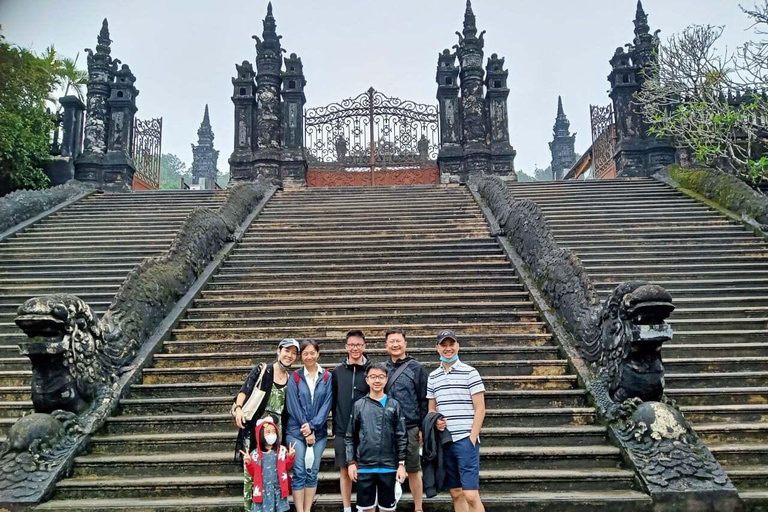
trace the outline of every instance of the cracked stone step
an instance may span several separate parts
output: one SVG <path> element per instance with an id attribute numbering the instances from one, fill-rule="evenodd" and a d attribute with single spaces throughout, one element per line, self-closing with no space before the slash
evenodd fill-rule
<path id="1" fill-rule="evenodd" d="M 237 380 L 244 381 L 252 367 L 252 363 L 247 365 L 195 366 L 181 366 L 153 368 L 147 368 L 143 373 L 145 383 L 161 383 L 178 382 L 184 380 L 190 382 L 201 382 L 231 380 Z M 510 360 L 506 361 L 473 361 L 474 365 L 483 376 L 545 375 L 563 375 L 567 373 L 566 368 L 567 362 L 563 360 L 549 360 L 521 361 Z M 435 368 L 437 364 L 430 361 L 424 361 L 425 366 L 430 370 Z"/>
<path id="2" fill-rule="evenodd" d="M 768 422 L 751 422 L 749 423 L 697 423 L 694 428 L 697 434 L 704 440 L 705 444 L 709 445 L 741 443 L 765 444 L 768 440 Z"/>

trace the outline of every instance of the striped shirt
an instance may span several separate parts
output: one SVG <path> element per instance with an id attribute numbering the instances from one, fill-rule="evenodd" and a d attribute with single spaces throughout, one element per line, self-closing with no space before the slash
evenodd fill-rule
<path id="1" fill-rule="evenodd" d="M 463 363 L 459 359 L 446 372 L 441 364 L 429 374 L 427 386 L 427 399 L 436 399 L 437 411 L 446 418 L 447 428 L 451 432 L 453 441 L 456 442 L 469 436 L 470 434 L 475 414 L 472 398 L 474 394 L 485 392 L 485 387 L 479 374 L 475 368 Z"/>

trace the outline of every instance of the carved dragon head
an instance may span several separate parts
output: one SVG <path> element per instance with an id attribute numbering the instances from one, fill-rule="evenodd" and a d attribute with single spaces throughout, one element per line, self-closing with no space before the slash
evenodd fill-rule
<path id="1" fill-rule="evenodd" d="M 618 403 L 633 397 L 642 400 L 661 400 L 664 387 L 664 372 L 661 357 L 661 345 L 672 338 L 672 331 L 666 320 L 674 309 L 671 295 L 663 288 L 640 280 L 620 284 L 602 306 L 598 339 L 593 340 L 587 351 L 587 358 L 598 364 L 600 375 L 608 387 L 612 399 Z"/>
<path id="2" fill-rule="evenodd" d="M 19 308 L 15 322 L 30 338 L 27 342 L 19 344 L 22 354 L 29 356 L 33 364 L 33 375 L 36 371 L 41 376 L 41 380 L 52 380 L 44 376 L 52 371 L 49 362 L 52 358 L 60 358 L 71 377 L 76 383 L 77 393 L 84 398 L 92 397 L 96 384 L 105 381 L 105 373 L 102 362 L 103 358 L 104 339 L 101 327 L 93 312 L 86 302 L 73 295 L 65 294 L 52 294 L 29 299 Z"/>

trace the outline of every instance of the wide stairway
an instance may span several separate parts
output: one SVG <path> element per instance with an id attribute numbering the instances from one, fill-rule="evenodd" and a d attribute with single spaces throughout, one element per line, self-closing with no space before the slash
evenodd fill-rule
<path id="1" fill-rule="evenodd" d="M 146 257 L 160 254 L 168 249 L 177 231 L 191 210 L 199 206 L 217 208 L 226 196 L 224 192 L 196 191 L 154 191 L 119 194 L 94 194 L 72 204 L 12 237 L 0 243 L 0 440 L 19 416 L 32 409 L 30 394 L 31 368 L 28 358 L 19 356 L 18 342 L 27 337 L 13 322 L 18 307 L 29 298 L 48 293 L 72 293 L 87 301 L 98 315 L 104 312 L 129 272 Z"/>
<path id="2" fill-rule="evenodd" d="M 747 503 L 768 505 L 768 243 L 745 229 L 743 225 L 662 183 L 649 179 L 516 184 L 510 186 L 513 197 L 534 200 L 541 206 L 558 242 L 578 254 L 595 284 L 601 299 L 605 299 L 618 283 L 633 279 L 644 279 L 666 287 L 672 295 L 677 308 L 670 319 L 675 339 L 664 345 L 663 354 L 668 395 L 679 403 L 687 417 L 723 466 Z"/>
<path id="3" fill-rule="evenodd" d="M 288 336 L 317 339 L 321 346 L 321 364 L 330 368 L 343 359 L 344 333 L 351 328 L 361 328 L 368 336 L 368 356 L 384 361 L 383 333 L 391 325 L 406 328 L 410 353 L 432 368 L 436 367 L 435 334 L 442 328 L 454 328 L 462 340 L 462 359 L 478 368 L 485 381 L 488 412 L 482 436 L 481 488 L 488 511 L 646 511 L 651 500 L 637 489 L 633 473 L 623 468 L 618 449 L 606 441 L 606 429 L 595 423 L 594 409 L 587 406 L 585 394 L 497 243 L 491 238 L 481 212 L 465 187 L 426 187 L 318 189 L 280 192 L 272 199 L 187 314 L 143 378 L 120 403 L 121 414 L 109 419 L 104 430 L 93 439 L 91 452 L 76 459 L 72 476 L 59 483 L 53 499 L 36 510 L 118 510 L 242 511 L 242 469 L 233 463 L 235 429 L 227 410 L 254 361 L 273 361 L 278 339 Z M 341 511 L 337 474 L 329 447 L 323 457 L 316 511 Z M 453 510 L 446 493 L 425 503 L 426 511 Z M 399 510 L 413 509 L 406 494 Z"/>

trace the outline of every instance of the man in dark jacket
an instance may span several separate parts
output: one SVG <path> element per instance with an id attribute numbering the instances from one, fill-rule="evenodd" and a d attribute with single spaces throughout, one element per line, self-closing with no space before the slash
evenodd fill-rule
<path id="1" fill-rule="evenodd" d="M 422 364 L 406 354 L 407 342 L 405 332 L 401 329 L 392 328 L 385 333 L 386 348 L 389 358 L 386 363 L 388 371 L 388 380 L 385 391 L 391 398 L 395 398 L 401 405 L 406 422 L 408 443 L 406 461 L 406 469 L 409 481 L 409 487 L 413 497 L 415 512 L 421 512 L 422 508 L 423 489 L 419 448 L 422 441 L 422 425 L 428 409 L 427 390 L 428 373 Z"/>
<path id="2" fill-rule="evenodd" d="M 371 363 L 365 355 L 365 337 L 363 332 L 359 330 L 350 330 L 346 335 L 346 344 L 347 358 L 333 369 L 332 388 L 332 399 L 334 446 L 336 466 L 340 469 L 340 486 L 344 512 L 351 512 L 351 504 L 352 482 L 349 477 L 345 446 L 345 435 L 352 413 L 354 404 L 361 398 L 365 397 L 369 390 L 366 378 L 366 373 Z"/>
<path id="3" fill-rule="evenodd" d="M 379 510 L 383 512 L 394 511 L 397 504 L 395 489 L 395 482 L 403 482 L 406 476 L 405 461 L 407 446 L 405 419 L 399 402 L 384 393 L 387 377 L 387 366 L 382 363 L 377 363 L 368 368 L 367 377 L 370 391 L 367 396 L 355 403 L 353 413 L 345 437 L 349 476 L 352 481 L 357 482 L 357 507 L 360 512 L 374 511 L 378 501 Z"/>

